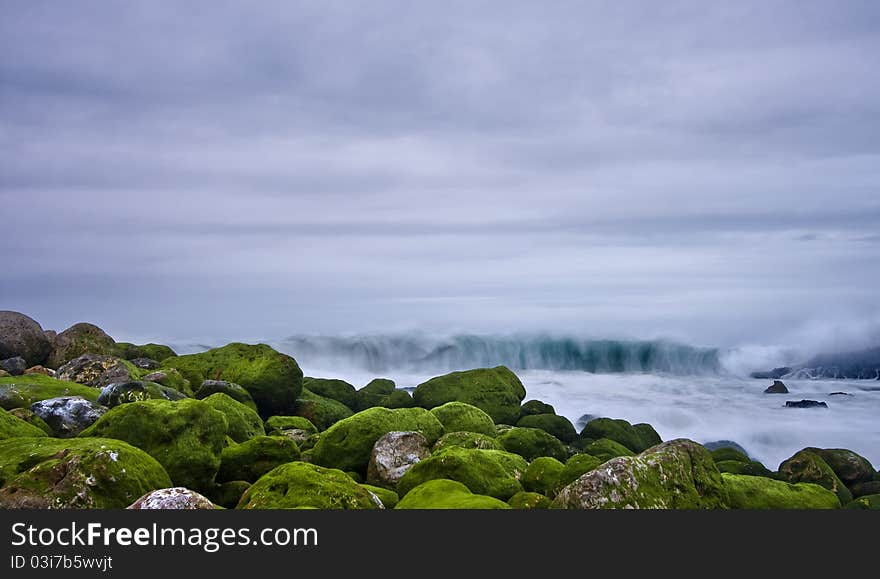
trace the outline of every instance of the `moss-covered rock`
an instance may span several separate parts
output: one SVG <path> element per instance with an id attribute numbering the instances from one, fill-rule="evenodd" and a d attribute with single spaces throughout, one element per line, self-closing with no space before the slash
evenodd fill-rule
<path id="1" fill-rule="evenodd" d="M 473 432 L 491 436 L 496 436 L 495 425 L 490 416 L 475 406 L 461 402 L 449 402 L 431 409 L 431 413 L 442 423 L 446 432 L 458 432 L 462 431 Z"/>
<path id="2" fill-rule="evenodd" d="M 59 367 L 56 374 L 56 378 L 98 388 L 102 388 L 113 383 L 138 381 L 143 372 L 130 362 L 113 356 L 105 355 L 84 354 Z"/>
<path id="3" fill-rule="evenodd" d="M 622 456 L 633 456 L 634 454 L 628 448 L 613 440 L 604 438 L 591 442 L 583 448 L 584 452 L 597 458 L 603 463 L 614 458 Z"/>
<path id="4" fill-rule="evenodd" d="M 513 427 L 498 436 L 498 441 L 506 451 L 518 454 L 529 461 L 533 460 L 539 457 L 553 457 L 560 461 L 568 459 L 568 454 L 563 444 L 555 437 L 540 429 L 534 428 Z"/>
<path id="5" fill-rule="evenodd" d="M 474 493 L 491 496 L 505 501 L 523 489 L 520 481 L 528 466 L 527 462 L 520 456 L 502 451 L 469 449 L 449 447 L 413 465 L 399 481 L 397 490 L 400 495 L 404 496 L 412 489 L 429 480 L 440 479 L 455 480 L 465 485 Z"/>
<path id="6" fill-rule="evenodd" d="M 849 487 L 854 498 L 858 498 L 862 496 L 877 494 L 880 494 L 880 480 L 872 480 L 861 483 L 857 483 Z"/>
<path id="7" fill-rule="evenodd" d="M 149 359 L 154 360 L 160 363 L 169 358 L 176 357 L 177 354 L 169 347 L 165 345 L 152 343 L 141 345 L 137 345 L 125 342 L 116 342 L 113 354 L 127 360 L 144 359 Z"/>
<path id="8" fill-rule="evenodd" d="M 371 492 L 378 497 L 385 509 L 394 509 L 399 501 L 399 496 L 395 491 L 380 487 L 361 483 L 361 486 L 365 489 Z"/>
<path id="9" fill-rule="evenodd" d="M 541 510 L 551 508 L 552 502 L 549 498 L 539 493 L 522 491 L 516 494 L 508 500 L 508 504 L 512 509 L 523 510 Z"/>
<path id="10" fill-rule="evenodd" d="M 752 461 L 746 454 L 732 447 L 723 447 L 711 451 L 711 454 L 716 463 L 727 461 L 735 461 L 747 464 Z"/>
<path id="11" fill-rule="evenodd" d="M 549 457 L 539 457 L 532 461 L 524 473 L 521 482 L 524 489 L 535 493 L 539 493 L 546 496 L 555 496 L 558 489 L 559 477 L 564 469 L 564 464 L 555 458 Z"/>
<path id="12" fill-rule="evenodd" d="M 515 426 L 527 428 L 537 428 L 545 431 L 565 443 L 572 443 L 578 439 L 578 434 L 572 424 L 567 418 L 553 414 L 533 414 L 522 417 Z"/>
<path id="13" fill-rule="evenodd" d="M 864 495 L 848 503 L 845 507 L 846 509 L 857 510 L 880 510 L 880 494 L 875 494 L 871 495 Z"/>
<path id="14" fill-rule="evenodd" d="M 233 343 L 201 353 L 166 359 L 164 366 L 177 369 L 192 385 L 201 384 L 205 380 L 221 380 L 241 385 L 247 390 L 256 404 L 261 415 L 266 417 L 278 414 L 291 414 L 302 389 L 302 371 L 292 357 L 279 353 L 267 345 L 250 345 L 239 343 Z"/>
<path id="15" fill-rule="evenodd" d="M 16 408 L 9 411 L 9 414 L 29 424 L 38 428 L 49 436 L 53 434 L 51 427 L 41 418 L 28 408 Z"/>
<path id="16" fill-rule="evenodd" d="M 821 457 L 843 483 L 849 487 L 854 484 L 873 480 L 875 472 L 870 462 L 859 454 L 847 449 L 825 449 L 809 447 L 803 450 L 811 452 Z"/>
<path id="17" fill-rule="evenodd" d="M 801 483 L 793 484 L 765 477 L 724 473 L 722 477 L 727 488 L 729 496 L 729 507 L 735 509 L 775 509 L 835 509 L 840 507 L 839 501 L 834 493 L 818 485 L 810 483 Z"/>
<path id="18" fill-rule="evenodd" d="M 0 378 L 0 407 L 9 410 L 16 408 L 29 408 L 33 403 L 43 400 L 65 396 L 80 396 L 95 403 L 100 394 L 100 389 L 61 380 L 38 374 L 13 377 Z"/>
<path id="19" fill-rule="evenodd" d="M 445 433 L 434 445 L 432 451 L 435 452 L 452 446 L 471 449 L 496 450 L 505 450 L 495 438 L 480 433 L 458 431 Z"/>
<path id="20" fill-rule="evenodd" d="M 348 475 L 339 470 L 326 468 L 303 462 L 292 462 L 280 466 L 267 473 L 252 485 L 243 495 L 237 508 L 242 509 L 285 509 L 306 508 L 329 509 L 372 509 L 379 508 L 370 492 L 351 479 Z"/>
<path id="21" fill-rule="evenodd" d="M 391 407 L 388 403 L 391 395 L 402 391 L 397 390 L 395 384 L 392 380 L 381 378 L 372 380 L 369 384 L 356 391 L 353 409 L 357 412 L 376 406 Z M 405 406 L 395 406 L 398 407 L 411 407 L 414 403 L 409 395 L 404 392 L 409 399 L 409 403 Z"/>
<path id="22" fill-rule="evenodd" d="M 299 460 L 300 456 L 300 451 L 297 445 L 287 437 L 269 436 L 257 436 L 239 444 L 232 445 L 224 448 L 221 454 L 221 462 L 216 479 L 219 483 L 239 480 L 254 482 L 268 472 L 280 465 Z"/>
<path id="23" fill-rule="evenodd" d="M 216 380 L 205 380 L 194 393 L 193 397 L 197 399 L 204 399 L 216 393 L 222 393 L 257 412 L 258 410 L 256 404 L 247 390 L 240 385 L 231 382 Z"/>
<path id="24" fill-rule="evenodd" d="M 508 504 L 494 497 L 475 494 L 465 485 L 453 480 L 436 479 L 427 481 L 411 489 L 400 501 L 395 508 L 403 510 L 408 509 L 453 509 L 457 510 L 510 509 Z"/>
<path id="25" fill-rule="evenodd" d="M 116 354 L 116 342 L 100 328 L 92 324 L 86 323 L 78 323 L 57 335 L 52 345 L 52 350 L 48 358 L 46 365 L 53 369 L 57 369 L 68 362 L 85 354 L 103 355 L 112 356 Z"/>
<path id="26" fill-rule="evenodd" d="M 184 394 L 176 390 L 157 383 L 145 381 L 114 383 L 102 388 L 98 397 L 97 403 L 110 408 L 126 403 L 152 399 L 157 399 L 174 401 L 186 398 Z"/>
<path id="27" fill-rule="evenodd" d="M 722 509 L 727 506 L 728 494 L 723 480 L 709 452 L 699 444 L 685 439 L 676 439 L 653 447 L 637 456 L 616 458 L 583 475 L 560 491 L 554 501 L 554 507 L 572 509 L 601 509 L 624 508 L 655 509 Z"/>
<path id="28" fill-rule="evenodd" d="M 81 433 L 79 437 L 102 437 L 123 440 L 145 451 L 161 463 L 170 476 L 175 486 L 183 486 L 202 492 L 210 489 L 219 466 L 222 449 L 226 444 L 227 420 L 225 415 L 204 401 L 188 399 L 179 401 L 150 400 L 120 405 L 108 411 L 97 422 Z"/>
<path id="29" fill-rule="evenodd" d="M 723 460 L 721 461 L 716 461 L 716 465 L 720 472 L 733 474 L 766 477 L 770 477 L 773 473 L 761 463 L 757 461 L 753 461 L 743 462 L 735 460 Z"/>
<path id="30" fill-rule="evenodd" d="M 159 370 L 143 375 L 142 380 L 145 381 L 157 383 L 163 386 L 171 388 L 192 397 L 194 394 L 192 386 L 188 380 L 184 378 L 182 374 L 177 370 L 172 368 L 160 368 Z"/>
<path id="31" fill-rule="evenodd" d="M 17 438 L 0 441 L 0 508 L 69 509 L 86 508 L 91 509 L 124 508 L 148 491 L 172 486 L 171 480 L 160 464 L 144 452 L 120 440 L 98 438 L 61 440 L 43 437 L 39 438 Z"/>
<path id="32" fill-rule="evenodd" d="M 489 415 L 495 423 L 514 423 L 519 419 L 521 401 L 525 398 L 525 389 L 517 376 L 503 365 L 493 368 L 487 368 L 456 372 L 433 378 L 417 386 L 412 397 L 418 406 L 430 409 L 452 401 L 468 403 L 481 409 Z"/>
<path id="33" fill-rule="evenodd" d="M 617 442 L 627 448 L 634 453 L 639 453 L 661 442 L 660 437 L 650 425 L 644 424 L 633 425 L 622 419 L 597 418 L 588 422 L 581 433 L 581 437 L 595 440 L 603 438 L 607 438 Z"/>
<path id="34" fill-rule="evenodd" d="M 356 407 L 356 390 L 354 386 L 340 379 L 317 378 L 311 377 L 303 377 L 303 387 L 318 395 L 337 401 L 350 408 Z"/>
<path id="35" fill-rule="evenodd" d="M 557 486 L 549 496 L 555 496 L 559 490 L 577 480 L 580 476 L 597 468 L 606 461 L 591 455 L 582 453 L 571 456 L 566 462 L 563 469 L 558 475 Z"/>
<path id="36" fill-rule="evenodd" d="M 22 437 L 46 437 L 48 434 L 36 426 L 24 421 L 4 410 L 0 409 L 0 440 Z"/>
<path id="37" fill-rule="evenodd" d="M 315 434 L 319 432 L 313 423 L 306 418 L 298 416 L 275 416 L 268 418 L 265 422 L 265 427 L 268 435 L 279 435 L 282 431 L 295 429 L 305 431 L 311 434 Z"/>
<path id="38" fill-rule="evenodd" d="M 337 422 L 355 414 L 350 408 L 335 400 L 318 395 L 303 387 L 300 397 L 296 401 L 293 414 L 307 419 L 311 422 L 321 431 L 325 430 Z"/>
<path id="39" fill-rule="evenodd" d="M 536 400 L 530 400 L 523 403 L 520 409 L 519 419 L 520 419 L 526 416 L 546 414 L 555 415 L 556 413 L 553 406 L 542 401 Z"/>
<path id="40" fill-rule="evenodd" d="M 211 500 L 199 493 L 183 487 L 173 487 L 152 491 L 139 498 L 127 508 L 131 510 L 214 510 L 218 508 Z"/>
<path id="41" fill-rule="evenodd" d="M 236 507 L 244 493 L 252 484 L 246 481 L 229 481 L 224 483 L 217 485 L 208 493 L 209 498 L 217 505 L 227 509 L 233 509 Z"/>
<path id="42" fill-rule="evenodd" d="M 831 467 L 817 454 L 809 450 L 802 450 L 780 464 L 778 471 L 780 479 L 792 483 L 804 482 L 817 484 L 831 491 L 837 495 L 841 505 L 849 503 L 852 499 L 851 493 L 841 480 L 837 476 Z"/>
<path id="43" fill-rule="evenodd" d="M 265 432 L 263 422 L 255 410 L 235 400 L 223 393 L 218 392 L 202 400 L 226 416 L 228 426 L 227 433 L 235 442 L 241 443 L 257 436 L 264 436 Z"/>
<path id="44" fill-rule="evenodd" d="M 339 421 L 322 433 L 314 448 L 312 459 L 317 464 L 346 471 L 350 470 L 365 472 L 375 442 L 385 434 L 395 431 L 416 431 L 424 435 L 429 444 L 433 444 L 443 433 L 443 426 L 429 411 L 419 408 L 397 409 L 376 408 L 371 408 Z"/>

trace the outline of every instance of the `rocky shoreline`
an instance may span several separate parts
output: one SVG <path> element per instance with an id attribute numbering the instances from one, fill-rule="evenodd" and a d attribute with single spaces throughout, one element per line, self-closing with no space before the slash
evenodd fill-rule
<path id="1" fill-rule="evenodd" d="M 659 509 L 880 509 L 880 475 L 866 459 L 847 449 L 804 448 L 771 471 L 732 443 L 704 446 L 687 439 L 663 441 L 651 425 L 593 416 L 580 430 L 543 401 L 528 400 L 520 379 L 505 366 L 454 372 L 425 381 L 410 393 L 381 377 L 358 389 L 342 380 L 304 376 L 295 359 L 265 345 L 231 344 L 202 353 L 178 356 L 167 345 L 119 343 L 93 324 L 78 324 L 56 335 L 21 313 L 0 311 L 0 508 L 263 509 L 542 509 L 648 508 Z"/>

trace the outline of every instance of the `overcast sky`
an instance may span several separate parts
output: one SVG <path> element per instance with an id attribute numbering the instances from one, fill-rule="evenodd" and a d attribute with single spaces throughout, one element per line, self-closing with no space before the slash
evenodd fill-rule
<path id="1" fill-rule="evenodd" d="M 268 338 L 295 334 L 405 331 L 548 332 L 621 337 L 669 337 L 713 345 L 776 343 L 807 338 L 840 345 L 877 339 L 880 263 L 880 4 L 867 2 L 438 2 L 388 1 L 242 2 L 57 2 L 0 0 L 0 308 L 26 312 L 50 329 L 93 320 L 119 339 Z"/>

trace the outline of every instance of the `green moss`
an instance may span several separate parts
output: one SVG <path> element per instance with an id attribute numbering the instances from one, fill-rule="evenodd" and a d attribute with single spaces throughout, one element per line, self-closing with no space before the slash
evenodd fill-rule
<path id="1" fill-rule="evenodd" d="M 386 395 L 390 394 L 396 390 L 396 385 L 394 381 L 384 378 L 376 378 L 359 390 L 359 392 L 370 394 Z"/>
<path id="2" fill-rule="evenodd" d="M 204 353 L 181 356 L 165 360 L 164 366 L 177 369 L 192 385 L 200 385 L 205 380 L 221 380 L 241 385 L 249 392 L 262 416 L 291 414 L 302 389 L 302 372 L 296 362 L 292 357 L 279 353 L 267 345 L 248 345 L 240 343 L 233 343 Z"/>
<path id="3" fill-rule="evenodd" d="M 194 395 L 193 388 L 189 380 L 185 379 L 181 373 L 177 370 L 172 368 L 160 368 L 160 369 L 144 375 L 143 380 L 157 383 L 163 386 L 168 387 L 183 393 L 191 397 Z"/>
<path id="4" fill-rule="evenodd" d="M 208 496 L 213 503 L 227 509 L 234 509 L 240 500 L 243 494 L 251 485 L 248 481 L 229 481 L 213 488 Z"/>
<path id="5" fill-rule="evenodd" d="M 378 378 L 373 380 L 355 393 L 355 402 L 352 408 L 356 411 L 360 411 L 377 406 L 387 406 L 382 402 L 387 400 L 389 396 L 397 390 L 395 384 L 392 380 L 386 379 Z"/>
<path id="6" fill-rule="evenodd" d="M 584 452 L 597 458 L 604 462 L 620 456 L 632 456 L 634 453 L 620 443 L 610 439 L 604 438 L 592 442 L 584 447 Z"/>
<path id="7" fill-rule="evenodd" d="M 142 345 L 136 345 L 125 342 L 116 342 L 113 354 L 128 360 L 143 358 L 154 360 L 160 363 L 169 358 L 176 357 L 176 353 L 169 347 L 165 345 L 150 343 Z"/>
<path id="8" fill-rule="evenodd" d="M 727 461 L 735 461 L 747 464 L 752 461 L 747 455 L 731 447 L 724 447 L 711 451 L 712 456 L 716 463 Z"/>
<path id="9" fill-rule="evenodd" d="M 564 469 L 564 464 L 555 458 L 547 457 L 539 457 L 531 462 L 525 472 L 522 478 L 521 483 L 525 490 L 548 496 L 555 496 L 559 481 L 559 477 Z"/>
<path id="10" fill-rule="evenodd" d="M 395 508 L 400 509 L 453 509 L 457 510 L 472 509 L 509 509 L 510 507 L 507 503 L 492 497 L 472 493 L 466 486 L 456 481 L 450 480 L 437 479 L 428 481 L 410 490 L 400 501 Z"/>
<path id="11" fill-rule="evenodd" d="M 779 468 L 779 478 L 790 483 L 805 482 L 817 484 L 835 493 L 843 506 L 852 500 L 851 493 L 826 462 L 817 454 L 808 450 L 802 450 L 797 453 L 782 463 Z"/>
<path id="12" fill-rule="evenodd" d="M 199 387 L 196 391 L 193 397 L 197 399 L 204 399 L 216 393 L 222 393 L 228 396 L 234 400 L 250 408 L 256 413 L 258 410 L 256 404 L 246 389 L 239 385 L 234 383 L 222 381 L 206 380 Z"/>
<path id="13" fill-rule="evenodd" d="M 209 490 L 220 464 L 220 458 L 225 442 L 228 425 L 226 416 L 204 401 L 188 399 L 175 402 L 160 400 L 150 400 L 120 405 L 110 410 L 91 426 L 81 433 L 79 437 L 102 437 L 123 440 L 145 451 L 161 463 L 176 486 L 183 486 L 200 492 Z"/>
<path id="14" fill-rule="evenodd" d="M 354 408 L 356 404 L 356 390 L 353 385 L 339 379 L 334 379 L 306 377 L 303 380 L 303 387 L 318 395 L 334 400 L 343 404 L 349 408 Z"/>
<path id="15" fill-rule="evenodd" d="M 505 366 L 487 368 L 456 372 L 433 378 L 417 386 L 412 397 L 418 406 L 430 409 L 452 401 L 468 403 L 481 409 L 489 415 L 495 423 L 513 423 L 518 420 L 520 412 L 520 404 L 525 396 L 525 389 L 517 376 Z"/>
<path id="16" fill-rule="evenodd" d="M 562 471 L 559 475 L 558 480 L 558 486 L 554 489 L 553 496 L 564 487 L 570 484 L 586 473 L 594 470 L 600 466 L 605 461 L 589 454 L 575 454 L 567 460 Z"/>
<path id="17" fill-rule="evenodd" d="M 416 403 L 410 394 L 403 390 L 395 390 L 395 391 L 381 398 L 376 405 L 382 407 L 391 409 L 402 408 L 411 408 L 416 406 Z"/>
<path id="18" fill-rule="evenodd" d="M 9 410 L 16 408 L 29 408 L 35 402 L 52 398 L 67 396 L 80 396 L 92 402 L 96 402 L 102 390 L 66 381 L 59 380 L 40 374 L 32 374 L 13 377 L 0 378 L 0 407 Z"/>
<path id="19" fill-rule="evenodd" d="M 552 405 L 543 402 L 538 400 L 529 400 L 522 404 L 520 411 L 519 418 L 531 415 L 537 415 L 546 414 L 555 415 L 556 413 Z"/>
<path id="20" fill-rule="evenodd" d="M 297 445 L 291 440 L 285 437 L 258 436 L 239 444 L 232 445 L 223 449 L 221 455 L 221 462 L 216 479 L 219 483 L 238 480 L 254 482 L 266 473 L 280 465 L 299 460 L 300 456 L 300 451 Z"/>
<path id="21" fill-rule="evenodd" d="M 9 414 L 29 424 L 38 428 L 49 436 L 53 435 L 52 428 L 41 418 L 28 408 L 16 408 L 9 411 Z"/>
<path id="22" fill-rule="evenodd" d="M 97 403 L 110 408 L 126 403 L 152 399 L 169 400 L 173 401 L 187 398 L 184 394 L 171 388 L 152 382 L 142 381 L 114 383 L 102 388 Z"/>
<path id="23" fill-rule="evenodd" d="M 282 431 L 294 429 L 303 430 L 311 434 L 316 434 L 318 431 L 314 424 L 306 418 L 298 416 L 275 416 L 268 418 L 265 422 L 265 426 L 268 434 L 279 433 Z"/>
<path id="24" fill-rule="evenodd" d="M 203 401 L 226 416 L 228 426 L 227 433 L 234 441 L 240 443 L 257 436 L 265 436 L 264 424 L 256 411 L 223 393 L 218 392 L 207 397 Z"/>
<path id="25" fill-rule="evenodd" d="M 553 414 L 533 414 L 525 416 L 518 421 L 516 426 L 527 428 L 537 428 L 545 431 L 565 443 L 570 443 L 578 440 L 578 435 L 573 425 L 567 418 Z"/>
<path id="26" fill-rule="evenodd" d="M 516 494 L 508 500 L 508 504 L 512 509 L 523 510 L 538 510 L 549 509 L 553 502 L 547 497 L 539 493 L 522 491 Z"/>
<path id="27" fill-rule="evenodd" d="M 389 409 L 371 408 L 339 421 L 323 433 L 314 448 L 312 458 L 316 464 L 346 470 L 365 472 L 373 446 L 380 437 L 392 431 L 419 431 L 432 445 L 443 433 L 443 426 L 429 411 L 419 408 Z"/>
<path id="28" fill-rule="evenodd" d="M 733 474 L 765 477 L 769 477 L 772 473 L 762 464 L 756 461 L 742 462 L 734 460 L 724 460 L 715 462 L 720 472 Z"/>
<path id="29" fill-rule="evenodd" d="M 97 326 L 86 323 L 78 323 L 57 335 L 53 343 L 52 350 L 46 363 L 48 367 L 57 369 L 64 364 L 84 354 L 107 355 L 115 355 L 116 345 L 113 339 Z"/>
<path id="30" fill-rule="evenodd" d="M 495 438 L 482 434 L 470 432 L 455 431 L 457 432 L 448 432 L 441 437 L 435 444 L 433 448 L 433 453 L 452 446 L 471 449 L 498 450 L 504 450 Z"/>
<path id="31" fill-rule="evenodd" d="M 494 423 L 490 416 L 477 407 L 461 402 L 449 402 L 431 410 L 432 414 L 443 424 L 445 431 L 452 432 L 467 431 L 492 436 L 496 435 Z"/>
<path id="32" fill-rule="evenodd" d="M 280 466 L 267 473 L 256 482 L 243 494 L 238 509 L 288 509 L 308 507 L 320 509 L 371 509 L 378 508 L 370 493 L 340 470 L 326 468 L 303 462 L 292 462 Z"/>
<path id="33" fill-rule="evenodd" d="M 519 481 L 527 469 L 527 462 L 520 457 L 503 451 L 468 449 L 449 447 L 415 464 L 409 468 L 400 480 L 397 489 L 399 494 L 405 495 L 412 489 L 429 480 L 440 479 L 455 480 L 467 486 L 472 492 L 495 497 L 502 500 L 506 500 L 523 489 Z"/>
<path id="34" fill-rule="evenodd" d="M 876 494 L 872 495 L 865 495 L 850 502 L 845 506 L 846 509 L 857 510 L 880 510 L 880 494 Z"/>
<path id="35" fill-rule="evenodd" d="M 300 398 L 296 402 L 293 414 L 307 419 L 315 425 L 319 431 L 325 430 L 337 422 L 354 414 L 352 410 L 340 402 L 316 394 L 303 387 Z"/>
<path id="36" fill-rule="evenodd" d="M 639 453 L 661 442 L 660 437 L 650 425 L 644 424 L 632 425 L 623 419 L 596 418 L 587 423 L 581 433 L 582 438 L 598 439 L 607 438 L 619 443 L 634 453 Z"/>
<path id="37" fill-rule="evenodd" d="M 399 496 L 395 491 L 367 484 L 360 484 L 360 486 L 376 495 L 382 503 L 385 509 L 394 509 L 399 501 Z"/>
<path id="38" fill-rule="evenodd" d="M 818 485 L 807 483 L 801 483 L 793 484 L 759 476 L 751 476 L 727 473 L 723 473 L 722 477 L 727 488 L 729 496 L 729 506 L 734 509 L 835 509 L 840 507 L 838 499 L 832 492 Z"/>
<path id="39" fill-rule="evenodd" d="M 0 440 L 22 437 L 46 437 L 48 434 L 41 429 L 20 419 L 4 410 L 0 409 Z"/>
<path id="40" fill-rule="evenodd" d="M 805 450 L 820 456 L 846 486 L 873 480 L 875 472 L 870 462 L 859 454 L 847 449 L 823 449 L 810 447 Z"/>
<path id="41" fill-rule="evenodd" d="M 539 457 L 553 457 L 560 461 L 567 460 L 568 454 L 563 444 L 555 437 L 540 429 L 534 428 L 513 427 L 498 436 L 498 441 L 506 451 L 518 454 L 529 461 L 533 460 Z"/>
<path id="42" fill-rule="evenodd" d="M 172 483 L 162 466 L 146 453 L 122 441 L 100 438 L 59 440 L 41 436 L 41 438 L 18 438 L 0 441 L 0 508 L 61 509 L 87 508 L 91 509 L 124 508 L 146 493 L 157 489 L 170 487 Z"/>

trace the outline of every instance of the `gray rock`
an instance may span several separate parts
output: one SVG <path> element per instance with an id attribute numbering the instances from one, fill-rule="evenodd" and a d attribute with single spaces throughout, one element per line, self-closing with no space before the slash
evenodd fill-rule
<path id="1" fill-rule="evenodd" d="M 142 496 L 126 509 L 135 510 L 213 510 L 217 508 L 207 497 L 184 487 L 174 487 L 152 491 Z"/>
<path id="2" fill-rule="evenodd" d="M 79 396 L 70 396 L 47 399 L 31 404 L 31 410 L 50 426 L 55 437 L 62 438 L 71 438 L 76 436 L 83 430 L 92 424 L 106 412 L 107 408 L 91 402 Z"/>
<path id="3" fill-rule="evenodd" d="M 185 395 L 176 390 L 156 383 L 144 381 L 135 381 L 131 382 L 117 383 L 110 384 L 102 389 L 97 401 L 101 405 L 111 408 L 121 404 L 151 399 L 160 399 L 174 401 L 184 399 Z"/>
<path id="4" fill-rule="evenodd" d="M 51 348 L 51 344 L 38 323 L 24 314 L 10 311 L 0 311 L 0 360 L 19 356 L 25 359 L 28 366 L 43 363 L 49 355 Z"/>
<path id="5" fill-rule="evenodd" d="M 20 356 L 0 360 L 0 367 L 13 376 L 18 376 L 24 374 L 28 367 L 26 360 Z"/>
<path id="6" fill-rule="evenodd" d="M 112 356 L 104 355 L 85 354 L 74 359 L 58 368 L 55 378 L 101 388 L 110 384 L 135 381 L 129 369 L 121 359 Z"/>
<path id="7" fill-rule="evenodd" d="M 786 401 L 786 407 L 791 408 L 828 408 L 827 402 L 822 401 L 808 400 L 804 399 L 799 401 Z"/>
<path id="8" fill-rule="evenodd" d="M 764 390 L 764 394 L 786 394 L 790 392 L 783 382 L 779 380 L 774 380 L 773 384 Z"/>
<path id="9" fill-rule="evenodd" d="M 376 441 L 372 450 L 367 472 L 367 482 L 379 486 L 394 486 L 412 465 L 430 456 L 430 446 L 426 438 L 420 432 L 401 431 L 387 433 Z"/>

